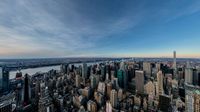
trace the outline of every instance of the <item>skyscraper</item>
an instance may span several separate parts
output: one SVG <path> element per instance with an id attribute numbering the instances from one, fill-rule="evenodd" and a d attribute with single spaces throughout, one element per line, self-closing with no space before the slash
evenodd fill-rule
<path id="1" fill-rule="evenodd" d="M 97 91 L 103 94 L 105 94 L 106 88 L 106 86 L 104 82 L 99 82 L 98 86 Z"/>
<path id="2" fill-rule="evenodd" d="M 161 64 L 160 63 L 156 63 L 156 69 L 158 72 L 161 68 Z"/>
<path id="3" fill-rule="evenodd" d="M 112 107 L 115 108 L 117 107 L 117 100 L 118 94 L 117 96 L 117 91 L 113 89 L 111 92 L 111 99 L 110 99 Z"/>
<path id="4" fill-rule="evenodd" d="M 123 62 L 120 63 L 120 68 L 117 72 L 117 77 L 119 82 L 119 86 L 124 89 L 127 89 L 127 72 L 126 74 L 127 71 L 126 70 L 125 63 Z"/>
<path id="5" fill-rule="evenodd" d="M 197 69 L 193 69 L 193 85 L 198 85 L 199 79 L 199 75 Z"/>
<path id="6" fill-rule="evenodd" d="M 121 101 L 123 100 L 123 89 L 120 88 L 118 91 L 118 100 Z"/>
<path id="7" fill-rule="evenodd" d="M 143 62 L 143 71 L 145 72 L 145 76 L 148 78 L 152 77 L 151 76 L 151 63 L 147 62 Z"/>
<path id="8" fill-rule="evenodd" d="M 83 83 L 85 86 L 85 82 L 87 75 L 87 64 L 85 63 L 83 63 L 82 70 L 82 75 Z"/>
<path id="9" fill-rule="evenodd" d="M 189 62 L 188 61 L 185 69 L 185 83 L 192 84 L 193 80 L 193 71 L 192 67 L 191 67 Z"/>
<path id="10" fill-rule="evenodd" d="M 7 68 L 4 67 L 0 67 L 0 89 L 1 93 L 7 92 L 9 89 L 9 71 L 5 69 Z"/>
<path id="11" fill-rule="evenodd" d="M 157 86 L 158 92 L 157 90 L 157 95 L 162 95 L 164 91 L 163 90 L 163 75 L 162 71 L 159 71 L 157 74 L 157 80 L 158 84 Z"/>
<path id="12" fill-rule="evenodd" d="M 123 60 L 120 64 L 120 68 L 121 70 L 125 70 L 125 64 Z"/>
<path id="13" fill-rule="evenodd" d="M 142 71 L 137 70 L 136 72 L 135 70 L 135 76 L 136 88 L 137 92 L 142 93 L 144 92 L 144 72 Z"/>
<path id="14" fill-rule="evenodd" d="M 108 78 L 110 81 L 111 77 L 111 70 L 110 65 L 106 65 L 106 74 L 108 74 Z"/>
<path id="15" fill-rule="evenodd" d="M 29 91 L 29 83 L 28 74 L 25 74 L 24 83 L 24 106 L 28 105 L 30 102 L 29 96 L 30 98 Z"/>
<path id="16" fill-rule="evenodd" d="M 119 85 L 122 89 L 124 86 L 124 72 L 122 70 L 118 70 L 117 74 L 118 82 Z"/>
<path id="17" fill-rule="evenodd" d="M 101 71 L 101 76 L 102 80 L 105 80 L 106 76 L 105 77 L 106 73 L 106 67 L 104 65 L 100 67 Z"/>
<path id="18" fill-rule="evenodd" d="M 173 70 L 174 74 L 174 78 L 178 79 L 176 78 L 179 78 L 177 76 L 177 72 L 176 59 L 176 51 L 174 51 L 173 54 L 173 66 L 174 72 Z"/>
<path id="19" fill-rule="evenodd" d="M 158 105 L 159 109 L 160 110 L 164 112 L 168 112 L 170 107 L 171 97 L 166 95 L 159 95 L 159 107 Z"/>
<path id="20" fill-rule="evenodd" d="M 126 71 L 124 71 L 123 74 L 123 83 L 124 81 L 123 85 L 125 90 L 129 87 L 127 87 L 128 83 L 128 76 L 126 75 L 128 75 Z"/>
<path id="21" fill-rule="evenodd" d="M 112 88 L 112 84 L 111 83 L 107 83 L 106 88 L 107 97 L 110 99 L 110 96 Z"/>
<path id="22" fill-rule="evenodd" d="M 79 87 L 80 85 L 80 75 L 78 74 L 76 74 L 76 87 Z"/>
<path id="23" fill-rule="evenodd" d="M 92 74 L 91 78 L 91 82 L 90 80 L 91 86 L 93 89 L 96 87 L 96 79 Z"/>
<path id="24" fill-rule="evenodd" d="M 176 69 L 176 51 L 174 51 L 173 54 L 173 68 Z"/>

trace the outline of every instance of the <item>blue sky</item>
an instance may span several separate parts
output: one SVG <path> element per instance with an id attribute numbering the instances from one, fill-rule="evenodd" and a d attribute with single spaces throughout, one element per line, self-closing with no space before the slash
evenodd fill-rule
<path id="1" fill-rule="evenodd" d="M 50 57 L 94 57 L 92 56 L 105 57 L 168 57 L 172 56 L 172 51 L 176 49 L 178 57 L 200 57 L 200 6 L 200 0 L 168 0 L 164 1 L 158 0 L 125 0 L 127 1 L 119 0 L 2 0 L 0 3 L 0 58 L 27 58 Z"/>

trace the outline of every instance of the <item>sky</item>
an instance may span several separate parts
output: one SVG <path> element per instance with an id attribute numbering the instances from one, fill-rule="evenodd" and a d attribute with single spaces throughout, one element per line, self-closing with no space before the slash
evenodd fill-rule
<path id="1" fill-rule="evenodd" d="M 177 57 L 183 57 L 200 58 L 200 0 L 119 0 L 1 0 L 0 5 L 0 58 L 16 58 L 67 57 L 172 57 L 174 49 L 177 53 Z"/>

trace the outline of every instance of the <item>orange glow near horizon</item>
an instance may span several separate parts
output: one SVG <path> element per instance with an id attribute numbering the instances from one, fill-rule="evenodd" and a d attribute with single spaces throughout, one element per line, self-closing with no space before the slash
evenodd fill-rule
<path id="1" fill-rule="evenodd" d="M 72 55 L 70 54 L 72 53 L 66 53 L 61 56 L 64 57 L 141 57 L 148 58 L 146 57 L 155 58 L 173 58 L 173 52 L 169 53 L 125 53 L 109 54 L 110 53 L 106 54 L 107 53 L 103 54 L 98 54 L 85 52 L 85 53 L 81 52 L 83 53 L 79 55 L 80 54 Z M 0 49 L 0 57 L 8 57 L 6 56 L 10 57 L 10 56 L 14 57 L 21 54 L 25 54 L 29 55 L 30 54 L 34 54 L 36 57 L 38 53 L 38 57 L 39 56 L 42 56 L 40 55 L 39 54 L 42 54 L 42 52 L 35 50 L 29 50 L 25 48 L 23 49 L 15 48 L 17 49 Z M 176 57 L 179 58 L 200 58 L 200 53 L 180 53 L 178 51 Z M 61 55 L 58 54 L 54 55 L 54 57 L 61 57 L 59 56 Z M 87 55 L 84 55 L 82 54 L 86 54 Z"/>
<path id="2" fill-rule="evenodd" d="M 158 53 L 160 54 L 154 53 L 156 54 L 151 54 L 145 53 L 147 54 L 127 54 L 117 55 L 113 55 L 113 57 L 141 57 L 148 58 L 146 57 L 155 58 L 173 58 L 173 54 L 172 53 L 170 54 L 163 54 L 165 53 L 162 54 Z M 200 53 L 198 54 L 188 54 L 182 53 L 178 54 L 177 52 L 176 58 L 200 58 Z"/>

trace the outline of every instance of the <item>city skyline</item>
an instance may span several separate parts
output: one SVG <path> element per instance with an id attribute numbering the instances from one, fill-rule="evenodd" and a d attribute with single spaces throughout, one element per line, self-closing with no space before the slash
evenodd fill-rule
<path id="1" fill-rule="evenodd" d="M 177 58 L 200 58 L 200 53 L 197 52 L 200 48 L 199 44 L 200 40 L 199 36 L 200 22 L 200 1 L 196 0 L 188 1 L 187 0 L 179 1 L 172 0 L 161 2 L 156 0 L 154 1 L 149 1 L 129 0 L 125 2 L 120 0 L 113 1 L 99 0 L 94 1 L 88 0 L 83 1 L 79 0 L 75 1 L 66 0 L 46 0 L 42 1 L 36 0 L 32 1 L 22 0 L 15 1 L 7 0 L 0 2 L 1 11 L 0 9 L 0 58 L 34 58 L 67 57 L 144 57 L 173 57 L 172 53 L 175 49 L 177 53 Z"/>

